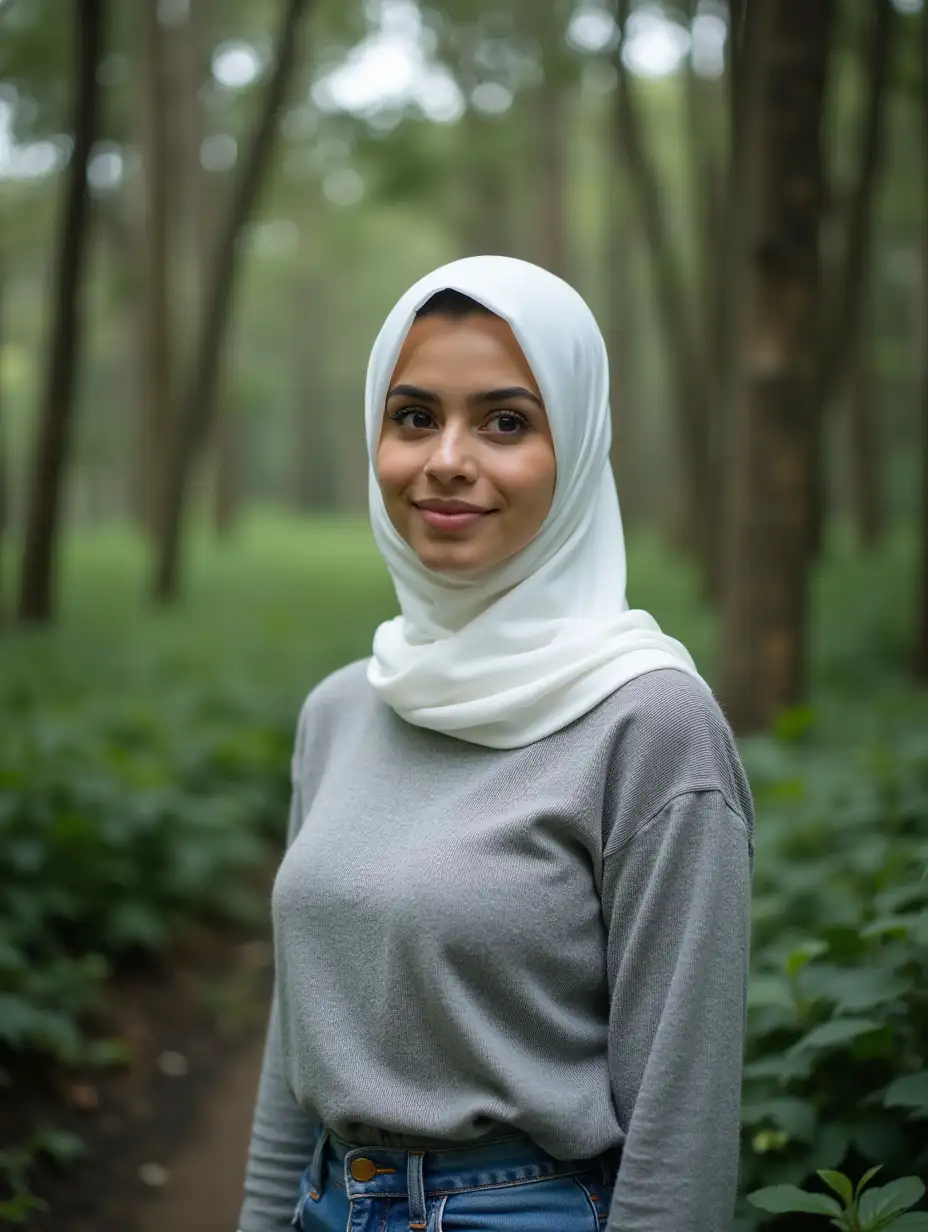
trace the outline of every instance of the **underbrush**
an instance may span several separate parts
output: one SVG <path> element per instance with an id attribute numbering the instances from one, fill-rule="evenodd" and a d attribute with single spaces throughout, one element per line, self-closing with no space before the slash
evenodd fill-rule
<path id="1" fill-rule="evenodd" d="M 280 852 L 288 790 L 288 765 L 299 704 L 313 683 L 335 667 L 368 653 L 373 628 L 396 609 L 392 591 L 365 524 L 252 518 L 234 549 L 193 544 L 188 594 L 178 609 L 156 612 L 144 601 L 145 558 L 128 532 L 97 533 L 69 544 L 60 585 L 64 602 L 59 625 L 45 632 L 2 631 L 0 661 L 0 1068 L 29 1052 L 57 1066 L 119 1064 L 127 1059 L 122 1042 L 96 1038 L 88 1028 L 102 983 L 140 955 L 155 957 L 197 917 L 250 921 L 266 916 L 266 903 L 252 890 L 253 874 Z M 758 809 L 753 951 L 743 1112 L 742 1193 L 783 1185 L 813 1184 L 812 1211 L 826 1188 L 815 1170 L 845 1168 L 855 1181 L 870 1165 L 883 1164 L 886 1181 L 928 1169 L 928 697 L 906 681 L 911 553 L 903 542 L 867 561 L 836 544 L 816 580 L 812 692 L 810 706 L 783 716 L 773 733 L 741 742 Z M 714 621 L 697 599 L 695 574 L 651 540 L 638 538 L 629 552 L 629 602 L 652 610 L 664 628 L 687 643 L 704 673 L 712 680 Z M 0 1152 L 0 1185 L 11 1195 L 0 1221 L 23 1221 L 31 1204 L 23 1143 Z M 754 1229 L 772 1216 L 741 1197 L 737 1228 Z M 804 1227 L 793 1214 L 770 1229 Z"/>

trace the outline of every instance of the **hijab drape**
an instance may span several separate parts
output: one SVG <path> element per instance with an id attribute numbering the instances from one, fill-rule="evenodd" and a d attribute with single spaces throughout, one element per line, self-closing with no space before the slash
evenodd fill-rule
<path id="1" fill-rule="evenodd" d="M 609 457 L 611 436 L 608 359 L 602 335 L 586 302 L 567 283 L 540 267 L 508 257 L 479 256 L 456 261 L 431 272 L 410 288 L 389 314 L 373 346 L 367 373 L 365 397 L 366 431 L 370 458 L 369 501 L 374 536 L 392 577 L 402 614 L 377 628 L 367 677 L 374 690 L 407 722 L 491 748 L 517 748 L 539 740 L 581 717 L 630 679 L 659 668 L 675 668 L 702 679 L 684 645 L 662 632 L 650 613 L 629 609 L 626 597 L 626 555 L 620 509 Z M 558 466 L 553 504 L 536 538 L 507 561 L 478 573 L 444 574 L 427 569 L 390 523 L 376 479 L 375 466 L 387 390 L 402 345 L 417 312 L 436 292 L 447 288 L 462 292 L 508 322 L 535 376 L 546 407 Z"/>

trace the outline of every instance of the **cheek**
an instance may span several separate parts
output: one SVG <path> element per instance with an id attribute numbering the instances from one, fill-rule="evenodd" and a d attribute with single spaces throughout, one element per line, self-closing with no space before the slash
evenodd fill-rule
<path id="1" fill-rule="evenodd" d="M 514 451 L 511 459 L 504 459 L 497 472 L 497 480 L 500 486 L 510 496 L 511 502 L 534 514 L 542 507 L 545 514 L 552 503 L 556 474 L 556 467 L 553 452 L 545 442 L 540 442 Z"/>
<path id="2" fill-rule="evenodd" d="M 405 486 L 414 470 L 414 466 L 407 451 L 388 438 L 384 438 L 379 445 L 375 462 L 375 469 L 378 482 L 385 494 L 391 494 Z"/>

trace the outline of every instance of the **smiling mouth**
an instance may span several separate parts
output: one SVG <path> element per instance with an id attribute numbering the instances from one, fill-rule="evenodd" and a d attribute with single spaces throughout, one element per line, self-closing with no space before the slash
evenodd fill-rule
<path id="1" fill-rule="evenodd" d="M 449 502 L 447 506 L 440 506 L 430 503 L 421 505 L 415 504 L 417 512 L 426 525 L 433 529 L 441 531 L 462 531 L 470 528 L 494 511 Z"/>

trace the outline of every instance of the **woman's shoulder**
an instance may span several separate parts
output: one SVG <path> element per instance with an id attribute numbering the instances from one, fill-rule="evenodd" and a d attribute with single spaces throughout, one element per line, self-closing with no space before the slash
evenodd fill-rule
<path id="1" fill-rule="evenodd" d="M 297 730 L 296 749 L 298 755 L 304 747 L 307 736 L 311 729 L 318 731 L 332 730 L 337 724 L 341 715 L 347 713 L 356 713 L 358 705 L 370 696 L 370 687 L 366 678 L 370 657 L 354 661 L 337 669 L 321 679 L 310 689 L 300 709 Z"/>
<path id="2" fill-rule="evenodd" d="M 720 791 L 732 809 L 741 815 L 750 829 L 754 819 L 750 791 L 733 731 L 708 683 L 674 667 L 646 672 L 623 685 L 608 699 L 611 740 L 610 777 L 618 797 L 640 815 L 642 810 L 657 811 L 672 799 L 688 791 Z"/>

